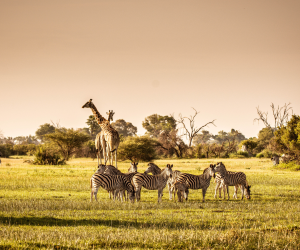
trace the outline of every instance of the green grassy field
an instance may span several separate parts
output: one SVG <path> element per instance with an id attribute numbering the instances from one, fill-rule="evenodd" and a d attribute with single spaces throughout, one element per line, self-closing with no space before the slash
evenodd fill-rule
<path id="1" fill-rule="evenodd" d="M 202 203 L 202 192 L 190 189 L 189 202 L 177 203 L 169 201 L 167 188 L 164 189 L 163 203 L 157 204 L 157 191 L 149 191 L 142 188 L 141 202 L 132 204 L 127 202 L 111 201 L 106 191 L 100 189 L 98 193 L 99 202 L 90 203 L 90 192 L 89 181 L 97 166 L 97 162 L 90 159 L 73 159 L 65 166 L 36 166 L 23 163 L 23 159 L 3 159 L 0 168 L 0 249 L 75 249 L 128 248 L 182 249 L 300 249 L 300 215 L 299 210 L 300 186 L 300 173 L 287 171 L 271 170 L 272 164 L 269 159 L 222 159 L 228 170 L 245 172 L 252 191 L 251 200 L 232 200 L 233 187 L 230 187 L 230 201 L 214 199 L 214 189 L 215 185 L 212 180 L 206 196 L 206 202 Z M 217 163 L 218 159 L 188 160 L 160 160 L 154 162 L 161 167 L 165 167 L 167 163 L 174 164 L 174 170 L 196 174 L 201 174 L 204 168 L 208 167 L 210 163 Z M 121 162 L 117 164 L 122 172 L 127 172 L 130 163 Z M 147 163 L 140 163 L 137 171 L 142 172 L 147 168 Z M 237 198 L 241 198 L 240 191 Z"/>

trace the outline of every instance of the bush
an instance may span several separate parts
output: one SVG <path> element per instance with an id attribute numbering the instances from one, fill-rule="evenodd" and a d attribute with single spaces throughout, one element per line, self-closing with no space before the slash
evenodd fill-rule
<path id="1" fill-rule="evenodd" d="M 233 154 L 229 154 L 229 158 L 247 158 L 245 155 L 241 155 L 236 153 L 231 153 Z"/>
<path id="2" fill-rule="evenodd" d="M 43 145 L 39 147 L 34 155 L 35 158 L 34 159 L 33 164 L 38 165 L 62 165 L 66 164 L 65 160 L 61 158 L 61 156 L 51 148 Z"/>
<path id="3" fill-rule="evenodd" d="M 127 137 L 124 141 L 120 143 L 118 150 L 118 159 L 123 160 L 130 160 L 135 162 L 138 161 L 149 161 L 153 160 L 156 156 L 155 152 L 155 148 L 157 144 L 157 141 L 147 136 L 136 136 L 132 137 Z"/>
<path id="4" fill-rule="evenodd" d="M 274 154 L 270 151 L 266 149 L 256 155 L 257 158 L 271 158 Z"/>
<path id="5" fill-rule="evenodd" d="M 278 169 L 287 169 L 293 171 L 299 171 L 300 169 L 300 165 L 299 165 L 294 162 L 290 162 L 288 163 L 281 163 L 275 166 L 273 166 L 273 168 Z"/>

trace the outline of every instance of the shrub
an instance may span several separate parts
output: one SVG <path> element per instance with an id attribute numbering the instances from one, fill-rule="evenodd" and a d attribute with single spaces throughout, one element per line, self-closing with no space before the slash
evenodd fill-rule
<path id="1" fill-rule="evenodd" d="M 229 153 L 229 158 L 248 158 L 244 155 L 243 155 L 235 153 L 231 153 L 230 155 Z"/>
<path id="2" fill-rule="evenodd" d="M 156 156 L 155 151 L 155 146 L 157 145 L 157 141 L 147 136 L 136 136 L 134 137 L 127 137 L 124 141 L 120 143 L 120 145 L 118 149 L 118 159 L 122 160 L 141 161 L 149 161 L 153 160 Z"/>
<path id="3" fill-rule="evenodd" d="M 293 171 L 299 171 L 300 169 L 300 165 L 299 165 L 294 162 L 290 162 L 288 163 L 281 163 L 275 166 L 273 166 L 273 168 L 278 169 L 287 169 Z"/>
<path id="4" fill-rule="evenodd" d="M 249 157 L 249 153 L 245 151 L 237 151 L 237 155 L 241 155 L 247 157 Z"/>
<path id="5" fill-rule="evenodd" d="M 266 149 L 256 155 L 257 158 L 271 158 L 274 154 L 270 151 Z"/>
<path id="6" fill-rule="evenodd" d="M 61 158 L 61 156 L 51 148 L 44 145 L 39 147 L 34 155 L 35 158 L 34 159 L 33 164 L 38 165 L 62 165 L 66 164 L 65 160 Z"/>

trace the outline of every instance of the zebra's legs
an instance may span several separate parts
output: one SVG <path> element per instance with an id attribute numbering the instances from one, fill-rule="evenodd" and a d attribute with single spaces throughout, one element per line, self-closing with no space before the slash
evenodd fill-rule
<path id="1" fill-rule="evenodd" d="M 169 200 L 172 200 L 172 194 L 171 183 L 170 182 L 166 183 L 168 184 L 169 196 Z"/>
<path id="2" fill-rule="evenodd" d="M 237 186 L 234 186 L 234 193 L 233 198 L 237 199 L 237 192 L 239 185 L 235 185 Z"/>
<path id="3" fill-rule="evenodd" d="M 217 182 L 215 190 L 215 193 L 214 198 L 217 198 L 217 192 L 219 188 L 220 184 L 220 182 Z"/>
<path id="4" fill-rule="evenodd" d="M 162 195 L 163 191 L 162 189 L 158 189 L 158 203 L 162 201 L 162 199 L 163 193 Z"/>
<path id="5" fill-rule="evenodd" d="M 219 192 L 219 197 L 221 200 L 222 196 L 222 187 L 220 187 L 218 188 Z"/>
<path id="6" fill-rule="evenodd" d="M 205 202 L 205 196 L 207 189 L 204 189 L 203 187 L 202 192 L 203 198 L 203 202 Z"/>
<path id="7" fill-rule="evenodd" d="M 242 192 L 242 196 L 241 200 L 243 200 L 244 194 L 244 185 L 240 185 L 241 191 Z"/>
<path id="8" fill-rule="evenodd" d="M 227 184 L 226 186 L 228 197 L 228 201 L 230 199 L 229 194 L 229 186 Z M 224 193 L 224 198 L 225 196 L 225 191 Z"/>
<path id="9" fill-rule="evenodd" d="M 96 203 L 98 201 L 97 198 L 97 196 L 98 188 L 93 189 L 95 188 L 93 188 L 91 192 L 91 201 L 92 203 L 93 195 L 94 195 Z"/>
<path id="10" fill-rule="evenodd" d="M 141 188 L 136 188 L 135 192 L 136 196 L 136 200 L 137 202 L 141 200 L 140 199 Z"/>

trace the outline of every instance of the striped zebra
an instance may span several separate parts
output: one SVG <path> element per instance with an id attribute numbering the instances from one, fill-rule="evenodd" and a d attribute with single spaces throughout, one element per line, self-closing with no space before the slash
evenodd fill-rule
<path id="1" fill-rule="evenodd" d="M 215 173 L 215 168 L 214 170 L 215 165 L 211 164 L 210 165 L 210 166 L 204 170 L 202 175 L 194 175 L 185 173 L 181 173 L 177 179 L 176 182 L 186 183 L 188 187 L 188 189 L 202 189 L 203 201 L 204 203 L 205 201 L 205 195 L 208 188 L 210 184 L 210 181 L 212 177 Z"/>
<path id="2" fill-rule="evenodd" d="M 141 199 L 140 198 L 141 188 L 143 187 L 150 190 L 158 190 L 158 202 L 162 202 L 163 190 L 166 185 L 168 180 L 172 175 L 173 171 L 172 170 L 173 165 L 167 164 L 167 167 L 161 171 L 161 173 L 157 175 L 149 175 L 146 173 L 138 173 L 133 177 L 132 182 L 133 185 L 135 189 L 137 202 Z"/>
<path id="3" fill-rule="evenodd" d="M 97 194 L 99 187 L 101 187 L 106 190 L 109 191 L 114 191 L 114 200 L 119 192 L 125 190 L 129 193 L 129 198 L 131 202 L 134 202 L 135 195 L 133 186 L 125 175 L 115 175 L 99 174 L 95 173 L 92 177 L 90 182 L 91 192 L 91 201 L 93 200 L 93 196 L 95 196 L 95 200 L 97 201 Z M 122 192 L 121 193 L 121 201 L 123 201 Z"/>
<path id="4" fill-rule="evenodd" d="M 225 189 L 226 187 L 220 183 L 222 183 L 222 181 L 221 177 L 219 173 L 218 172 L 215 176 L 215 178 L 214 182 L 216 183 L 215 194 L 214 198 L 218 197 L 217 196 L 217 192 L 219 189 L 219 198 L 222 198 L 222 195 L 221 192 L 223 188 L 224 196 L 224 200 L 225 198 L 225 194 L 226 190 Z M 235 194 L 238 189 L 238 185 L 237 185 L 234 186 L 235 192 Z M 235 173 L 235 172 L 228 171 L 227 170 L 228 174 Z"/>
<path id="5" fill-rule="evenodd" d="M 187 184 L 183 182 L 180 182 L 174 181 L 170 189 L 174 192 L 174 200 L 176 203 L 176 191 L 177 193 L 177 194 L 179 202 L 182 202 L 184 197 L 186 201 L 187 200 L 189 192 Z"/>
<path id="6" fill-rule="evenodd" d="M 97 171 L 95 172 L 100 174 L 104 173 L 105 169 L 106 171 L 106 165 L 102 164 L 99 164 L 98 167 Z"/>
<path id="7" fill-rule="evenodd" d="M 115 166 L 108 165 L 105 171 L 104 170 L 104 174 L 111 175 L 122 175 L 126 176 L 130 183 L 133 177 L 137 172 L 138 171 L 133 172 L 123 173 L 119 170 L 114 167 Z M 131 167 L 129 169 L 133 170 L 137 170 L 137 169 L 136 165 L 131 163 Z M 123 190 L 121 194 L 125 196 L 125 200 L 127 200 L 125 192 L 125 190 Z M 114 193 L 110 191 L 109 194 L 109 198 L 111 198 L 111 194 Z"/>
<path id="8" fill-rule="evenodd" d="M 229 201 L 229 186 L 235 186 L 235 193 L 233 197 L 237 198 L 237 187 L 239 186 L 241 189 L 242 194 L 242 198 L 240 199 L 243 199 L 244 195 L 245 195 L 247 199 L 250 199 L 250 190 L 251 186 L 249 186 L 246 179 L 246 175 L 242 172 L 231 172 L 227 171 L 225 166 L 222 162 L 218 162 L 215 168 L 215 172 L 219 172 L 219 177 L 220 181 L 217 184 L 217 186 L 215 190 L 215 197 L 216 199 L 217 188 L 218 188 L 220 184 L 222 188 L 223 186 L 224 194 L 224 199 L 225 197 L 225 190 L 227 190 L 228 198 Z"/>
<path id="9" fill-rule="evenodd" d="M 137 172 L 137 168 L 138 162 L 131 162 L 130 164 L 130 168 L 128 169 L 128 173 L 132 173 Z"/>
<path id="10" fill-rule="evenodd" d="M 176 178 L 181 174 L 181 172 L 177 170 L 174 170 L 171 178 L 168 179 L 167 184 L 169 192 L 169 199 L 172 200 L 173 198 L 172 191 L 171 187 L 175 182 Z M 153 163 L 148 163 L 148 167 L 145 171 L 144 173 L 149 174 L 147 173 L 152 173 L 152 175 L 157 175 L 161 173 L 161 169 L 156 165 Z"/>

